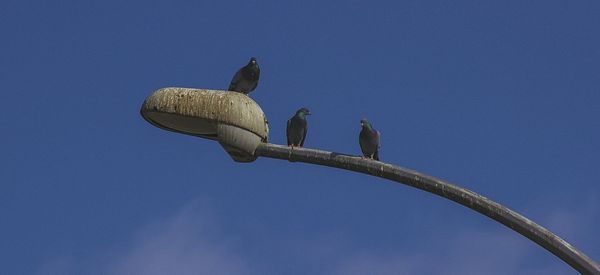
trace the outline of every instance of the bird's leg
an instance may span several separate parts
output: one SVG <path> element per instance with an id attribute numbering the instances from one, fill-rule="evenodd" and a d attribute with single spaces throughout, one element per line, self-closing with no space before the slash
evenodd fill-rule
<path id="1" fill-rule="evenodd" d="M 294 144 L 292 144 L 290 145 L 291 149 L 290 152 L 288 156 L 288 160 L 289 158 L 291 162 L 291 156 L 293 152 L 294 146 Z"/>

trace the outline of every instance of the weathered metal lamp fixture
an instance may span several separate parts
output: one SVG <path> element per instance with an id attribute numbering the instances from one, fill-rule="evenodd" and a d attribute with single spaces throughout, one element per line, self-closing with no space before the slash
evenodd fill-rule
<path id="1" fill-rule="evenodd" d="M 256 160 L 255 150 L 261 142 L 266 142 L 268 137 L 268 127 L 267 120 L 262 110 L 257 103 L 247 96 L 240 93 L 212 90 L 181 88 L 164 88 L 156 91 L 145 100 L 141 109 L 141 116 L 152 124 L 163 129 L 218 141 L 234 160 L 240 162 L 250 162 Z"/>

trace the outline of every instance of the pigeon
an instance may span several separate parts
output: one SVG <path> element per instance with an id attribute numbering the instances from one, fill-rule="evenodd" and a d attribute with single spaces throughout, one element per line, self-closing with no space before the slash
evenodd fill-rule
<path id="1" fill-rule="evenodd" d="M 365 119 L 360 120 L 362 128 L 359 137 L 359 143 L 364 157 L 376 160 L 379 160 L 380 137 L 380 133 L 374 129 L 370 122 Z"/>
<path id="2" fill-rule="evenodd" d="M 249 93 L 254 90 L 257 86 L 260 74 L 260 69 L 257 62 L 256 58 L 252 57 L 247 65 L 238 70 L 231 81 L 228 90 L 233 91 L 239 92 L 247 95 Z"/>
<path id="3" fill-rule="evenodd" d="M 307 126 L 306 115 L 311 115 L 310 111 L 306 108 L 303 107 L 298 110 L 294 116 L 287 121 L 287 126 L 286 130 L 287 142 L 288 146 L 295 147 L 303 147 L 307 132 Z"/>

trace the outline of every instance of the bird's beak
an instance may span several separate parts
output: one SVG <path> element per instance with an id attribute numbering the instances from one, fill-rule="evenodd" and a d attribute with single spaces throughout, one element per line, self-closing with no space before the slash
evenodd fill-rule
<path id="1" fill-rule="evenodd" d="M 312 115 L 312 113 L 311 112 L 307 112 L 306 115 Z"/>

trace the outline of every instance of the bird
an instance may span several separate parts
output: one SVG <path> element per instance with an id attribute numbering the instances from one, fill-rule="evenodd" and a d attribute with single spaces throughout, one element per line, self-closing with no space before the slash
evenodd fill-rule
<path id="1" fill-rule="evenodd" d="M 311 114 L 307 108 L 303 107 L 296 111 L 294 116 L 287 121 L 287 126 L 286 130 L 287 142 L 288 146 L 292 147 L 292 149 L 295 147 L 303 147 L 306 138 L 307 130 L 308 130 L 306 116 Z"/>
<path id="2" fill-rule="evenodd" d="M 365 157 L 370 159 L 379 160 L 380 136 L 380 132 L 374 129 L 371 123 L 365 119 L 360 120 L 361 126 L 361 131 L 359 135 L 359 143 L 362 152 Z"/>
<path id="3" fill-rule="evenodd" d="M 246 95 L 255 90 L 258 84 L 260 74 L 260 70 L 259 66 L 255 57 L 251 57 L 251 58 L 248 64 L 238 70 L 231 81 L 228 90 L 242 93 Z"/>

